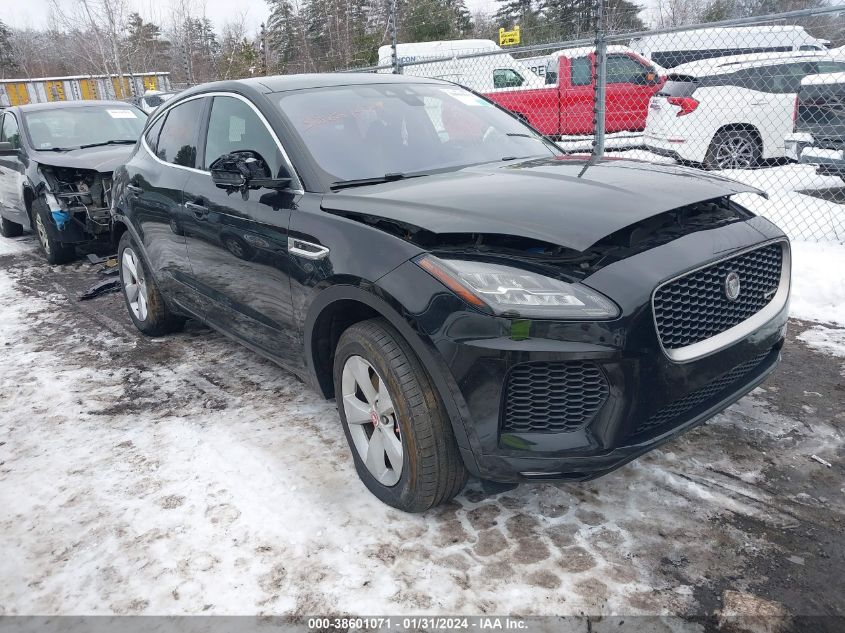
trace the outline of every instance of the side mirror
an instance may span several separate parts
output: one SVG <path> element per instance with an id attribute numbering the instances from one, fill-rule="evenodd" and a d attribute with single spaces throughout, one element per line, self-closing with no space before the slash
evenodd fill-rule
<path id="1" fill-rule="evenodd" d="M 272 178 L 264 161 L 256 153 L 249 151 L 241 151 L 219 157 L 210 167 L 212 180 L 217 187 L 224 189 L 229 193 L 239 190 L 244 194 L 250 189 L 264 188 L 277 189 L 283 189 L 290 185 L 291 177 Z"/>
<path id="2" fill-rule="evenodd" d="M 239 189 L 243 187 L 247 184 L 247 180 L 246 176 L 236 169 L 216 168 L 212 166 L 211 173 L 212 180 L 217 187 L 227 189 Z"/>
<path id="3" fill-rule="evenodd" d="M 19 149 L 14 147 L 11 142 L 3 141 L 5 142 L 0 142 L 0 156 L 14 156 L 19 154 Z"/>

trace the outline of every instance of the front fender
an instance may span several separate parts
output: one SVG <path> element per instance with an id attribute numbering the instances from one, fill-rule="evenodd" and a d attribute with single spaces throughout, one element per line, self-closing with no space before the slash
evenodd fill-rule
<path id="1" fill-rule="evenodd" d="M 413 350 L 431 378 L 448 413 L 454 434 L 468 469 L 477 475 L 478 471 L 472 451 L 481 444 L 472 430 L 469 409 L 446 363 L 423 325 L 412 311 L 405 308 L 392 292 L 398 288 L 411 292 L 416 291 L 404 279 L 404 275 L 400 271 L 407 266 L 417 267 L 409 261 L 387 275 L 376 285 L 363 286 L 350 284 L 334 285 L 320 292 L 309 305 L 304 325 L 304 353 L 308 370 L 314 384 L 318 384 L 313 344 L 314 328 L 321 313 L 334 303 L 343 300 L 353 300 L 368 306 L 384 318 L 398 331 Z"/>

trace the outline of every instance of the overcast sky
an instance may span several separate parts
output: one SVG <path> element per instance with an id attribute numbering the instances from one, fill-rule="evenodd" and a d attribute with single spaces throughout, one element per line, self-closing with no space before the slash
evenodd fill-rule
<path id="1" fill-rule="evenodd" d="M 260 24 L 265 21 L 269 13 L 266 0 L 204 0 L 206 15 L 212 20 L 218 30 L 224 22 L 235 19 L 241 13 L 245 14 L 247 28 L 251 32 L 257 32 Z M 2 18 L 9 26 L 20 27 L 29 26 L 39 28 L 46 26 L 51 0 L 2 0 L 3 9 Z M 147 19 L 160 23 L 165 22 L 170 10 L 171 0 L 127 0 L 130 7 L 138 12 Z M 467 0 L 467 5 L 473 12 L 480 8 L 491 9 L 497 4 L 494 0 Z M 71 8 L 78 0 L 58 0 L 59 7 Z M 195 0 L 196 7 L 202 7 L 203 0 Z"/>

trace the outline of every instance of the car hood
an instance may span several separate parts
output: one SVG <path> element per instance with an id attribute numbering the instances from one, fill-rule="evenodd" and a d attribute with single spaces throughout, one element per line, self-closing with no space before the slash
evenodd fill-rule
<path id="1" fill-rule="evenodd" d="M 690 204 L 740 193 L 764 193 L 758 189 L 711 173 L 669 165 L 657 165 L 633 160 L 607 159 L 589 167 L 581 177 L 584 158 L 563 157 L 469 167 L 457 171 L 338 191 L 323 197 L 322 207 L 329 212 L 362 214 L 400 222 L 436 233 L 479 233 L 511 235 L 534 239 L 580 251 L 585 250 L 607 235 L 655 215 Z"/>
<path id="2" fill-rule="evenodd" d="M 94 170 L 100 172 L 112 172 L 127 161 L 135 146 L 128 145 L 115 145 L 101 146 L 83 149 L 76 149 L 64 152 L 34 151 L 33 156 L 38 163 L 51 166 Z"/>

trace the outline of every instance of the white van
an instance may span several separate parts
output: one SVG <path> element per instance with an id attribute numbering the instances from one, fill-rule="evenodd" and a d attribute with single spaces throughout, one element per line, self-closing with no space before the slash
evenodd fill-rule
<path id="1" fill-rule="evenodd" d="M 630 47 L 639 53 L 666 68 L 672 68 L 681 64 L 707 59 L 744 54 L 776 52 L 825 50 L 831 42 L 812 37 L 801 26 L 769 26 L 729 27 L 708 28 L 651 35 L 635 38 L 630 43 Z"/>
<path id="2" fill-rule="evenodd" d="M 418 63 L 401 67 L 404 75 L 450 80 L 481 93 L 488 93 L 506 90 L 544 87 L 544 80 L 490 40 L 468 39 L 462 40 L 397 44 L 397 56 L 401 64 L 434 60 L 427 63 Z M 379 47 L 379 66 L 389 66 L 392 62 L 392 49 L 390 45 Z M 476 57 L 460 58 L 456 56 L 489 52 L 493 54 Z"/>

